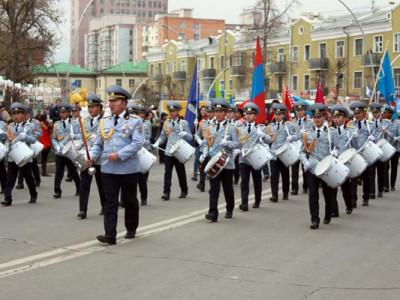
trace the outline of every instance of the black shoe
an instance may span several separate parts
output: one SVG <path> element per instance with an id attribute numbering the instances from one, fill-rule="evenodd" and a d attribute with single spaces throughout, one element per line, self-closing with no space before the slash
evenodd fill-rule
<path id="1" fill-rule="evenodd" d="M 77 191 L 76 192 L 74 196 L 79 196 L 79 193 L 81 192 Z"/>
<path id="2" fill-rule="evenodd" d="M 179 198 L 186 198 L 187 194 L 188 193 L 182 192 L 181 193 L 178 197 Z"/>
<path id="3" fill-rule="evenodd" d="M 236 185 L 238 184 L 238 180 L 235 180 L 233 184 Z"/>
<path id="4" fill-rule="evenodd" d="M 106 243 L 110 245 L 115 245 L 116 243 L 116 237 L 103 235 L 98 235 L 97 237 L 98 241 L 102 243 Z"/>
<path id="5" fill-rule="evenodd" d="M 313 221 L 311 225 L 310 224 L 310 229 L 318 229 L 319 227 L 319 223 L 317 221 Z"/>
<path id="6" fill-rule="evenodd" d="M 167 201 L 170 199 L 170 196 L 166 194 L 163 194 L 161 197 L 162 200 Z"/>
<path id="7" fill-rule="evenodd" d="M 11 203 L 13 202 L 9 201 L 2 201 L 0 204 L 3 206 L 11 206 Z"/>
<path id="8" fill-rule="evenodd" d="M 371 193 L 370 195 L 370 199 L 375 199 L 376 198 L 375 194 Z M 378 192 L 378 196 L 379 198 L 379 194 Z"/>
<path id="9" fill-rule="evenodd" d="M 352 208 L 348 208 L 347 210 L 346 208 L 346 214 L 352 214 L 353 209 Z"/>
<path id="10" fill-rule="evenodd" d="M 73 179 L 69 177 L 68 177 L 64 180 L 67 182 L 72 182 Z"/>
<path id="11" fill-rule="evenodd" d="M 17 186 L 16 184 L 16 189 L 24 189 L 24 185 L 20 184 L 18 184 Z"/>
<path id="12" fill-rule="evenodd" d="M 233 215 L 233 212 L 231 211 L 226 211 L 225 216 L 226 219 L 231 219 Z"/>
<path id="13" fill-rule="evenodd" d="M 353 209 L 356 208 L 357 208 L 357 200 L 352 200 L 352 205 Z"/>
<path id="14" fill-rule="evenodd" d="M 83 211 L 80 211 L 77 215 L 77 217 L 82 219 L 86 219 L 87 215 L 87 213 Z"/>
<path id="15" fill-rule="evenodd" d="M 40 187 L 40 184 L 42 183 L 38 182 L 36 183 L 36 187 Z"/>
<path id="16" fill-rule="evenodd" d="M 255 202 L 252 207 L 253 208 L 259 208 L 260 207 L 260 203 Z"/>
<path id="17" fill-rule="evenodd" d="M 378 192 L 377 196 L 378 198 L 382 198 L 383 197 L 383 193 L 382 192 Z"/>
<path id="18" fill-rule="evenodd" d="M 32 204 L 36 203 L 37 199 L 37 197 L 31 197 L 29 202 L 28 203 Z"/>
<path id="19" fill-rule="evenodd" d="M 239 209 L 245 212 L 249 210 L 248 207 L 248 205 L 246 204 L 240 204 L 239 207 Z"/>
<path id="20" fill-rule="evenodd" d="M 131 239 L 135 238 L 136 232 L 134 231 L 127 231 L 125 235 L 124 236 L 125 239 Z"/>
<path id="21" fill-rule="evenodd" d="M 384 187 L 383 191 L 385 192 L 389 192 L 389 188 L 388 187 Z"/>
<path id="22" fill-rule="evenodd" d="M 125 204 L 123 202 L 119 202 L 118 205 L 120 208 L 125 208 Z"/>
<path id="23" fill-rule="evenodd" d="M 197 175 L 192 175 L 194 176 L 190 179 L 193 181 L 197 181 Z"/>
<path id="24" fill-rule="evenodd" d="M 99 215 L 102 215 L 100 216 L 104 215 L 104 209 L 102 208 L 99 213 Z"/>
<path id="25" fill-rule="evenodd" d="M 362 206 L 369 206 L 369 201 L 367 200 L 363 200 Z"/>
<path id="26" fill-rule="evenodd" d="M 396 191 L 395 187 L 391 187 L 390 191 L 391 190 L 392 191 Z"/>
<path id="27" fill-rule="evenodd" d="M 269 200 L 272 202 L 278 202 L 278 198 L 276 197 L 271 197 Z"/>
<path id="28" fill-rule="evenodd" d="M 198 189 L 202 192 L 206 191 L 205 190 L 205 186 L 201 184 L 197 184 L 196 188 L 197 186 L 197 190 Z"/>
<path id="29" fill-rule="evenodd" d="M 339 217 L 339 213 L 337 212 L 332 212 L 331 214 L 331 218 L 334 218 Z"/>
<path id="30" fill-rule="evenodd" d="M 206 219 L 211 221 L 212 222 L 217 222 L 218 217 L 217 216 L 209 215 L 211 214 L 206 214 L 205 217 Z"/>
<path id="31" fill-rule="evenodd" d="M 287 194 L 285 195 L 283 195 L 282 200 L 288 200 L 289 199 Z"/>
<path id="32" fill-rule="evenodd" d="M 326 224 L 330 224 L 331 219 L 329 218 L 324 218 L 323 223 Z"/>
<path id="33" fill-rule="evenodd" d="M 294 195 L 298 195 L 298 191 L 291 191 L 291 193 L 289 194 Z"/>
<path id="34" fill-rule="evenodd" d="M 4 191 L 2 190 L 1 189 L 0 194 L 4 194 Z"/>
<path id="35" fill-rule="evenodd" d="M 54 198 L 56 199 L 61 198 L 61 193 L 57 193 L 53 195 L 53 199 Z"/>
<path id="36" fill-rule="evenodd" d="M 303 189 L 303 194 L 308 194 L 308 189 Z"/>
<path id="37" fill-rule="evenodd" d="M 147 204 L 147 200 L 141 200 L 141 204 L 142 206 L 146 206 Z"/>

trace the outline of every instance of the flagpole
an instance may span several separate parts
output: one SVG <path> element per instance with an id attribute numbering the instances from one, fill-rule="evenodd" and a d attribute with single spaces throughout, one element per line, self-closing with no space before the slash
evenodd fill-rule
<path id="1" fill-rule="evenodd" d="M 385 56 L 388 51 L 388 44 L 389 40 L 388 42 L 387 40 L 384 53 L 381 60 L 379 69 L 377 73 L 378 75 L 375 81 L 371 97 L 370 98 L 369 104 L 367 109 L 367 113 L 369 111 L 369 107 L 371 104 L 373 100 L 375 92 L 376 92 L 376 88 L 379 80 L 379 75 L 382 68 L 383 63 L 384 59 Z M 379 102 L 379 99 L 378 100 Z"/>

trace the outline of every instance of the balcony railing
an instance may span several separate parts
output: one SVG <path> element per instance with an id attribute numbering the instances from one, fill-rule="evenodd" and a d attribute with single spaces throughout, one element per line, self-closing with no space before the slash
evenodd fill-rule
<path id="1" fill-rule="evenodd" d="M 286 74 L 286 62 L 284 61 L 282 62 L 274 62 L 269 64 L 269 72 L 273 74 Z"/>
<path id="2" fill-rule="evenodd" d="M 380 63 L 382 58 L 382 54 L 380 53 L 373 53 L 371 54 L 372 58 L 372 66 L 371 63 L 369 54 L 363 55 L 362 58 L 361 66 L 363 67 L 380 66 Z"/>
<path id="3" fill-rule="evenodd" d="M 178 72 L 173 72 L 173 79 L 176 80 L 183 80 L 183 81 L 187 79 L 186 71 L 176 71 Z"/>
<path id="4" fill-rule="evenodd" d="M 162 82 L 163 80 L 163 74 L 153 74 L 151 77 L 151 81 L 156 82 Z"/>
<path id="5" fill-rule="evenodd" d="M 202 72 L 202 78 L 204 79 L 211 78 L 215 78 L 216 74 L 216 69 L 204 69 Z"/>
<path id="6" fill-rule="evenodd" d="M 311 70 L 317 70 L 315 71 L 322 70 L 328 70 L 329 64 L 329 60 L 326 58 L 318 58 L 314 59 L 310 59 L 309 62 L 308 69 Z"/>
<path id="7" fill-rule="evenodd" d="M 246 68 L 243 66 L 233 66 L 232 69 L 231 75 L 234 76 L 246 76 Z"/>

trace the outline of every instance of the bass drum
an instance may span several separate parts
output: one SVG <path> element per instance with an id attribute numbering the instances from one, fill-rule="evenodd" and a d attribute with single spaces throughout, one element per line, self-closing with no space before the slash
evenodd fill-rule
<path id="1" fill-rule="evenodd" d="M 204 170 L 205 173 L 212 178 L 215 178 L 223 169 L 226 166 L 229 161 L 229 156 L 221 151 L 219 151 L 210 159 L 206 166 Z"/>
<path id="2" fill-rule="evenodd" d="M 316 165 L 315 172 L 316 177 L 321 178 L 329 187 L 336 188 L 343 184 L 349 176 L 350 172 L 349 168 L 347 167 L 341 162 L 333 156 L 327 156 Z"/>

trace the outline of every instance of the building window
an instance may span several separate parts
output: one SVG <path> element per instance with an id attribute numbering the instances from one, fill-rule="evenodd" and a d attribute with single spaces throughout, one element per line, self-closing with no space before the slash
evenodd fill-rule
<path id="1" fill-rule="evenodd" d="M 278 58 L 278 62 L 284 62 L 285 60 L 284 48 L 279 48 L 278 51 L 278 56 L 277 54 Z"/>
<path id="2" fill-rule="evenodd" d="M 225 91 L 225 85 L 224 81 L 220 80 L 222 81 L 219 81 L 219 85 L 220 91 Z"/>
<path id="3" fill-rule="evenodd" d="M 252 52 L 251 55 L 251 59 L 250 66 L 254 66 L 255 58 L 255 52 Z"/>
<path id="4" fill-rule="evenodd" d="M 180 22 L 179 24 L 179 28 L 185 28 L 185 23 L 184 22 Z"/>
<path id="5" fill-rule="evenodd" d="M 293 62 L 297 62 L 298 60 L 298 46 L 293 46 L 292 49 L 292 60 Z"/>
<path id="6" fill-rule="evenodd" d="M 375 36 L 374 39 L 374 52 L 377 53 L 381 53 L 383 50 L 383 36 Z"/>
<path id="7" fill-rule="evenodd" d="M 393 69 L 393 75 L 395 88 L 400 88 L 400 68 L 397 68 Z"/>
<path id="8" fill-rule="evenodd" d="M 186 71 L 186 61 L 185 60 L 181 60 L 181 71 Z"/>
<path id="9" fill-rule="evenodd" d="M 150 73 L 152 77 L 154 74 L 154 64 L 151 64 L 150 67 Z"/>
<path id="10" fill-rule="evenodd" d="M 81 88 L 82 86 L 82 81 L 81 80 L 77 80 L 76 83 L 76 88 Z"/>
<path id="11" fill-rule="evenodd" d="M 233 54 L 229 55 L 228 60 L 229 58 L 229 67 L 232 67 L 233 65 L 233 55 L 231 55 Z"/>
<path id="12" fill-rule="evenodd" d="M 355 89 L 361 89 L 362 87 L 362 72 L 360 71 L 356 71 L 358 72 L 354 72 L 353 87 Z"/>
<path id="13" fill-rule="evenodd" d="M 338 75 L 337 71 L 335 74 L 335 88 L 336 88 L 338 84 L 339 85 L 338 87 L 339 89 L 343 89 L 344 87 L 344 77 L 342 72 L 341 75 Z"/>
<path id="14" fill-rule="evenodd" d="M 194 40 L 199 40 L 200 39 L 200 35 L 196 33 L 194 35 Z"/>
<path id="15" fill-rule="evenodd" d="M 363 39 L 355 39 L 355 43 L 354 56 L 361 56 L 363 53 Z"/>
<path id="16" fill-rule="evenodd" d="M 304 61 L 309 61 L 310 59 L 310 45 L 305 45 L 304 48 Z"/>
<path id="17" fill-rule="evenodd" d="M 200 29 L 200 24 L 196 24 L 195 22 L 194 27 L 194 29 Z"/>
<path id="18" fill-rule="evenodd" d="M 323 59 L 326 58 L 327 54 L 327 47 L 326 43 L 323 43 L 319 44 L 319 58 Z"/>
<path id="19" fill-rule="evenodd" d="M 393 47 L 393 52 L 400 52 L 400 33 L 395 33 L 394 35 L 393 44 L 394 42 Z"/>
<path id="20" fill-rule="evenodd" d="M 121 86 L 122 86 L 122 80 L 120 79 L 116 79 L 116 85 Z"/>
<path id="21" fill-rule="evenodd" d="M 177 65 L 176 61 L 173 61 L 173 72 L 176 72 L 177 70 Z"/>
<path id="22" fill-rule="evenodd" d="M 185 39 L 185 33 L 179 33 L 179 36 L 181 39 Z"/>
<path id="23" fill-rule="evenodd" d="M 165 70 L 166 74 L 168 74 L 170 73 L 170 63 L 168 62 L 166 62 L 166 72 Z"/>
<path id="24" fill-rule="evenodd" d="M 298 80 L 297 80 L 298 78 L 295 74 L 293 77 L 292 75 L 291 89 L 294 91 L 296 91 L 298 87 Z"/>
<path id="25" fill-rule="evenodd" d="M 135 7 L 136 5 L 136 1 L 134 0 L 132 2 L 132 6 Z"/>
<path id="26" fill-rule="evenodd" d="M 146 1 L 142 0 L 142 7 L 146 7 Z"/>
<path id="27" fill-rule="evenodd" d="M 326 83 L 326 75 L 325 73 L 321 73 L 319 76 L 319 80 L 322 88 L 325 88 L 327 86 Z"/>
<path id="28" fill-rule="evenodd" d="M 336 41 L 336 58 L 343 58 L 344 56 L 344 41 Z"/>
<path id="29" fill-rule="evenodd" d="M 215 67 L 215 61 L 214 57 L 210 57 L 209 63 L 209 67 L 210 69 L 214 69 Z"/>
<path id="30" fill-rule="evenodd" d="M 225 57 L 224 56 L 220 56 L 220 68 L 223 69 L 225 68 Z"/>
<path id="31" fill-rule="evenodd" d="M 151 9 L 152 5 L 152 1 L 149 1 L 148 7 L 149 6 Z"/>
<path id="32" fill-rule="evenodd" d="M 135 79 L 129 79 L 129 87 L 132 88 L 135 86 Z"/>
<path id="33" fill-rule="evenodd" d="M 161 74 L 162 72 L 162 63 L 158 63 L 158 74 Z"/>
<path id="34" fill-rule="evenodd" d="M 228 83 L 228 89 L 231 90 L 233 89 L 233 80 L 229 80 Z"/>
<path id="35" fill-rule="evenodd" d="M 310 75 L 306 74 L 308 75 L 304 75 L 304 90 L 308 91 L 309 89 L 310 91 Z"/>
<path id="36" fill-rule="evenodd" d="M 301 36 L 304 32 L 304 26 L 301 25 L 299 28 L 299 33 Z"/>
<path id="37" fill-rule="evenodd" d="M 271 61 L 271 51 L 269 50 L 267 50 L 266 57 L 267 55 L 266 59 L 266 63 L 270 63 Z"/>

